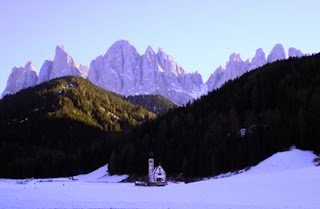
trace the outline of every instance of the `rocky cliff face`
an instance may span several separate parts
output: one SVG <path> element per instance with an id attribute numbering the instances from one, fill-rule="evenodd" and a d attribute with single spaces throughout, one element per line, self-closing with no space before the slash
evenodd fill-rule
<path id="1" fill-rule="evenodd" d="M 305 55 L 299 50 L 293 47 L 290 47 L 288 50 L 288 57 L 301 57 Z"/>
<path id="2" fill-rule="evenodd" d="M 201 89 L 203 84 L 201 75 L 198 73 L 186 73 L 183 68 L 179 65 L 175 59 L 166 53 L 163 49 L 159 49 L 156 54 L 151 47 L 148 47 L 146 51 L 143 55 L 140 55 L 135 48 L 128 41 L 122 40 L 112 45 L 104 56 L 99 56 L 91 62 L 88 77 L 89 80 L 95 84 L 107 90 L 116 92 L 125 96 L 139 94 L 160 94 L 177 104 L 181 105 L 196 98 L 198 94 L 201 95 Z"/>
<path id="3" fill-rule="evenodd" d="M 50 59 L 45 60 L 41 68 L 38 76 L 35 68 L 30 61 L 23 67 L 18 68 L 14 67 L 9 77 L 7 82 L 7 86 L 3 93 L 2 92 L 1 98 L 7 94 L 13 94 L 25 88 L 48 81 L 54 78 L 62 77 L 68 75 L 81 76 L 85 78 L 87 77 L 89 69 L 87 66 L 81 65 L 77 65 L 74 60 L 65 50 L 63 46 L 56 46 L 55 56 L 54 60 Z"/>
<path id="4" fill-rule="evenodd" d="M 16 68 L 15 66 L 12 70 L 12 72 L 10 75 L 8 79 L 6 88 L 2 94 L 1 97 L 2 99 L 4 95 L 10 94 L 14 94 L 19 91 L 26 88 L 33 86 L 35 86 L 37 82 L 37 75 L 36 70 L 32 63 L 28 62 L 24 67 Z"/>
<path id="5" fill-rule="evenodd" d="M 221 87 L 227 81 L 238 77 L 247 72 L 269 63 L 287 58 L 282 44 L 278 44 L 274 46 L 267 58 L 262 49 L 257 49 L 254 57 L 250 63 L 250 60 L 243 61 L 239 54 L 234 53 L 230 55 L 229 60 L 224 68 L 219 66 L 204 85 L 201 75 L 197 72 L 193 73 L 187 73 L 172 56 L 168 55 L 163 49 L 159 48 L 157 53 L 149 46 L 143 55 L 140 55 L 136 49 L 127 40 L 120 40 L 113 44 L 107 51 L 105 55 L 99 56 L 91 62 L 90 67 L 76 64 L 74 60 L 65 50 L 63 46 L 57 46 L 54 59 L 47 59 L 42 66 L 38 77 L 35 69 L 31 62 L 27 63 L 25 67 L 17 68 L 13 68 L 5 90 L 2 94 L 2 97 L 7 94 L 13 94 L 22 89 L 47 81 L 51 79 L 68 75 L 81 76 L 89 80 L 98 86 L 125 96 L 141 94 L 159 94 L 179 105 L 182 105 L 199 97 L 207 92 Z M 288 53 L 288 57 L 297 57 L 304 56 L 302 52 L 294 48 L 289 48 Z"/>
<path id="6" fill-rule="evenodd" d="M 229 80 L 234 79 L 238 77 L 247 72 L 262 66 L 268 63 L 274 62 L 278 60 L 282 60 L 286 58 L 285 50 L 281 44 L 276 44 L 271 51 L 266 60 L 265 54 L 261 48 L 256 50 L 255 56 L 250 63 L 250 60 L 244 61 L 242 60 L 239 54 L 235 54 L 230 55 L 229 60 L 226 65 L 226 67 L 224 70 L 221 66 L 211 75 L 206 83 L 209 91 L 220 88 L 223 84 Z M 298 57 L 303 56 L 303 53 L 301 51 L 294 48 L 289 48 L 289 57 L 297 56 Z"/>
<path id="7" fill-rule="evenodd" d="M 47 59 L 42 66 L 40 70 L 40 71 L 37 83 L 38 84 L 42 83 L 46 81 L 50 80 L 50 76 L 52 71 L 53 64 L 53 60 Z"/>
<path id="8" fill-rule="evenodd" d="M 267 62 L 270 63 L 274 62 L 278 60 L 282 60 L 286 58 L 286 56 L 285 51 L 282 45 L 280 44 L 276 44 L 271 51 L 269 55 L 268 54 Z"/>
<path id="9" fill-rule="evenodd" d="M 207 87 L 208 85 L 208 90 L 209 92 L 213 90 L 218 88 L 218 84 L 224 74 L 225 69 L 221 66 L 219 66 L 209 78 L 206 83 Z"/>
<path id="10" fill-rule="evenodd" d="M 37 82 L 38 84 L 52 79 L 69 75 L 79 76 L 86 77 L 88 73 L 88 68 L 84 66 L 80 66 L 76 64 L 73 58 L 65 51 L 64 47 L 60 45 L 56 47 L 54 60 L 50 60 L 50 59 L 46 60 L 40 70 L 39 77 L 38 81 Z"/>
<path id="11" fill-rule="evenodd" d="M 252 60 L 252 61 L 248 70 L 250 71 L 257 68 L 262 66 L 266 64 L 267 62 L 265 55 L 265 54 L 261 48 L 257 49 L 256 52 L 255 56 Z"/>
<path id="12" fill-rule="evenodd" d="M 242 61 L 240 54 L 239 54 L 234 53 L 230 55 L 229 60 L 226 65 L 226 68 L 220 80 L 218 81 L 217 86 L 219 86 L 219 87 L 229 80 L 232 80 L 240 76 L 247 71 L 247 68 L 249 64 L 250 63 Z"/>

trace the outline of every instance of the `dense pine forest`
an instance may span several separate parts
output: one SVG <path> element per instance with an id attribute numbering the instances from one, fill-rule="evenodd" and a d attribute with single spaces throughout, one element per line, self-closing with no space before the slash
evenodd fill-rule
<path id="1" fill-rule="evenodd" d="M 126 96 L 121 98 L 126 101 L 127 101 L 132 104 L 141 106 L 147 110 L 156 114 L 157 115 L 162 115 L 168 112 L 171 109 L 179 107 L 172 102 L 161 95 L 135 95 L 133 96 Z"/>
<path id="2" fill-rule="evenodd" d="M 184 107 L 176 109 L 136 129 L 131 133 L 126 134 L 121 143 L 111 154 L 109 162 L 109 169 L 111 173 L 136 173 L 145 174 L 147 170 L 146 163 L 147 153 L 153 151 L 156 159 L 170 175 L 182 174 L 186 177 L 196 177 L 213 176 L 221 173 L 238 170 L 254 165 L 277 152 L 285 150 L 294 145 L 301 149 L 312 150 L 320 154 L 320 54 L 308 57 L 294 58 L 269 64 L 248 73 L 235 80 L 227 82 L 222 88 L 212 92 L 191 104 L 188 104 Z"/>
<path id="3" fill-rule="evenodd" d="M 15 95 L 5 96 L 0 102 L 0 163 L 4 169 L 0 169 L 0 176 L 14 178 L 36 177 L 67 176 L 90 171 L 107 162 L 114 145 L 110 138 L 113 134 L 125 131 L 155 118 L 155 114 L 147 111 L 140 106 L 135 106 L 124 101 L 120 95 L 108 92 L 94 85 L 85 79 L 78 77 L 69 76 L 51 81 L 19 92 Z"/>
<path id="4" fill-rule="evenodd" d="M 0 103 L 0 163 L 3 169 L 0 170 L 0 177 L 15 178 L 69 176 L 89 172 L 108 162 L 110 174 L 130 174 L 147 175 L 147 157 L 150 150 L 154 153 L 156 162 L 160 162 L 169 176 L 200 177 L 211 176 L 252 166 L 279 151 L 285 150 L 294 145 L 301 149 L 310 150 L 320 153 L 320 73 L 320 54 L 308 57 L 293 58 L 268 64 L 227 83 L 219 89 L 212 92 L 191 104 L 172 109 L 165 113 L 156 112 L 158 116 L 142 108 L 125 102 L 121 96 L 103 90 L 84 79 L 76 77 L 66 77 L 23 90 L 15 95 L 5 97 Z M 146 104 L 139 99 L 150 98 L 141 96 L 134 98 L 128 97 L 124 99 L 139 105 Z M 150 111 L 157 102 L 147 103 Z M 165 102 L 164 109 L 168 106 Z"/>

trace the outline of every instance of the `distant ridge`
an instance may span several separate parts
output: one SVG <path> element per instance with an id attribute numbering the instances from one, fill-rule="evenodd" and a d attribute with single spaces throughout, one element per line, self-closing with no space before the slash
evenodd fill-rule
<path id="1" fill-rule="evenodd" d="M 67 53 L 62 45 L 56 47 L 54 60 L 50 59 L 45 60 L 38 75 L 32 63 L 28 62 L 24 68 L 13 68 L 12 72 L 8 79 L 7 85 L 2 95 L 13 94 L 25 88 L 56 78 L 68 75 L 79 76 L 86 78 L 96 85 L 107 90 L 126 96 L 151 94 L 163 96 L 180 106 L 193 101 L 213 90 L 221 87 L 225 82 L 236 78 L 247 72 L 277 60 L 281 60 L 286 58 L 285 50 L 281 44 L 276 44 L 266 59 L 263 49 L 258 49 L 254 58 L 250 60 L 243 61 L 239 54 L 234 53 L 230 55 L 229 60 L 224 69 L 221 65 L 204 84 L 201 75 L 197 72 L 191 73 L 187 73 L 172 56 L 168 55 L 163 49 L 159 48 L 156 54 L 151 47 L 148 47 L 143 55 L 140 55 L 135 48 L 127 40 L 121 40 L 114 43 L 107 51 L 105 55 L 96 57 L 91 63 L 89 67 L 77 64 L 71 56 Z M 289 48 L 288 53 L 288 57 L 299 57 L 304 56 L 302 52 L 294 48 Z"/>

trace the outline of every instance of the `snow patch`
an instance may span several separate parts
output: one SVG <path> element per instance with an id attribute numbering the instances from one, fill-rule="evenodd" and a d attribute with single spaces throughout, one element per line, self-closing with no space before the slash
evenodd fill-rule
<path id="1" fill-rule="evenodd" d="M 241 137 L 244 137 L 246 133 L 246 129 L 244 128 L 242 128 L 242 130 L 241 128 L 239 132 Z"/>
<path id="2" fill-rule="evenodd" d="M 108 170 L 108 164 L 104 166 L 103 166 L 96 170 L 88 174 L 80 175 L 74 177 L 72 178 L 77 179 L 81 181 L 90 182 L 94 182 L 113 183 L 117 183 L 122 181 L 127 178 L 128 178 L 128 175 L 109 175 Z"/>
<path id="3" fill-rule="evenodd" d="M 287 171 L 307 168 L 314 167 L 313 161 L 317 156 L 312 153 L 314 152 L 308 151 L 304 151 L 297 149 L 293 147 L 290 151 L 280 152 L 273 155 L 266 160 L 261 162 L 256 166 L 251 168 L 247 173 L 250 174 L 262 174 L 267 173 L 282 172 Z"/>

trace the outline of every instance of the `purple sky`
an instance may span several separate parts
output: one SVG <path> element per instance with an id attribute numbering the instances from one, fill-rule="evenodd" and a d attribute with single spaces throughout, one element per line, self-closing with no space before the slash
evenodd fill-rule
<path id="1" fill-rule="evenodd" d="M 295 47 L 306 53 L 320 52 L 320 29 L 319 25 L 320 15 L 320 4 L 318 0 L 290 1 L 286 0 L 250 1 L 233 1 L 229 0 L 221 1 L 209 1 L 197 0 L 193 1 L 165 0 L 103 0 L 99 1 L 59 0 L 52 1 L 34 0 L 7 0 L 0 0 L 0 21 L 1 35 L 0 68 L 1 72 L 0 81 L 0 94 L 4 89 L 9 75 L 14 66 L 24 66 L 28 61 L 32 61 L 38 72 L 46 58 L 53 58 L 56 45 L 62 44 L 78 64 L 90 65 L 91 60 L 95 59 L 98 55 L 103 55 L 114 42 L 121 39 L 127 39 L 142 54 L 149 45 L 153 47 L 156 52 L 159 46 L 175 58 L 187 72 L 193 72 L 197 70 L 201 73 L 205 82 L 210 75 L 220 64 L 224 67 L 231 53 L 236 52 L 241 54 L 242 59 L 253 58 L 256 48 L 262 48 L 267 55 L 276 43 L 282 43 L 286 50 L 290 47 Z"/>

